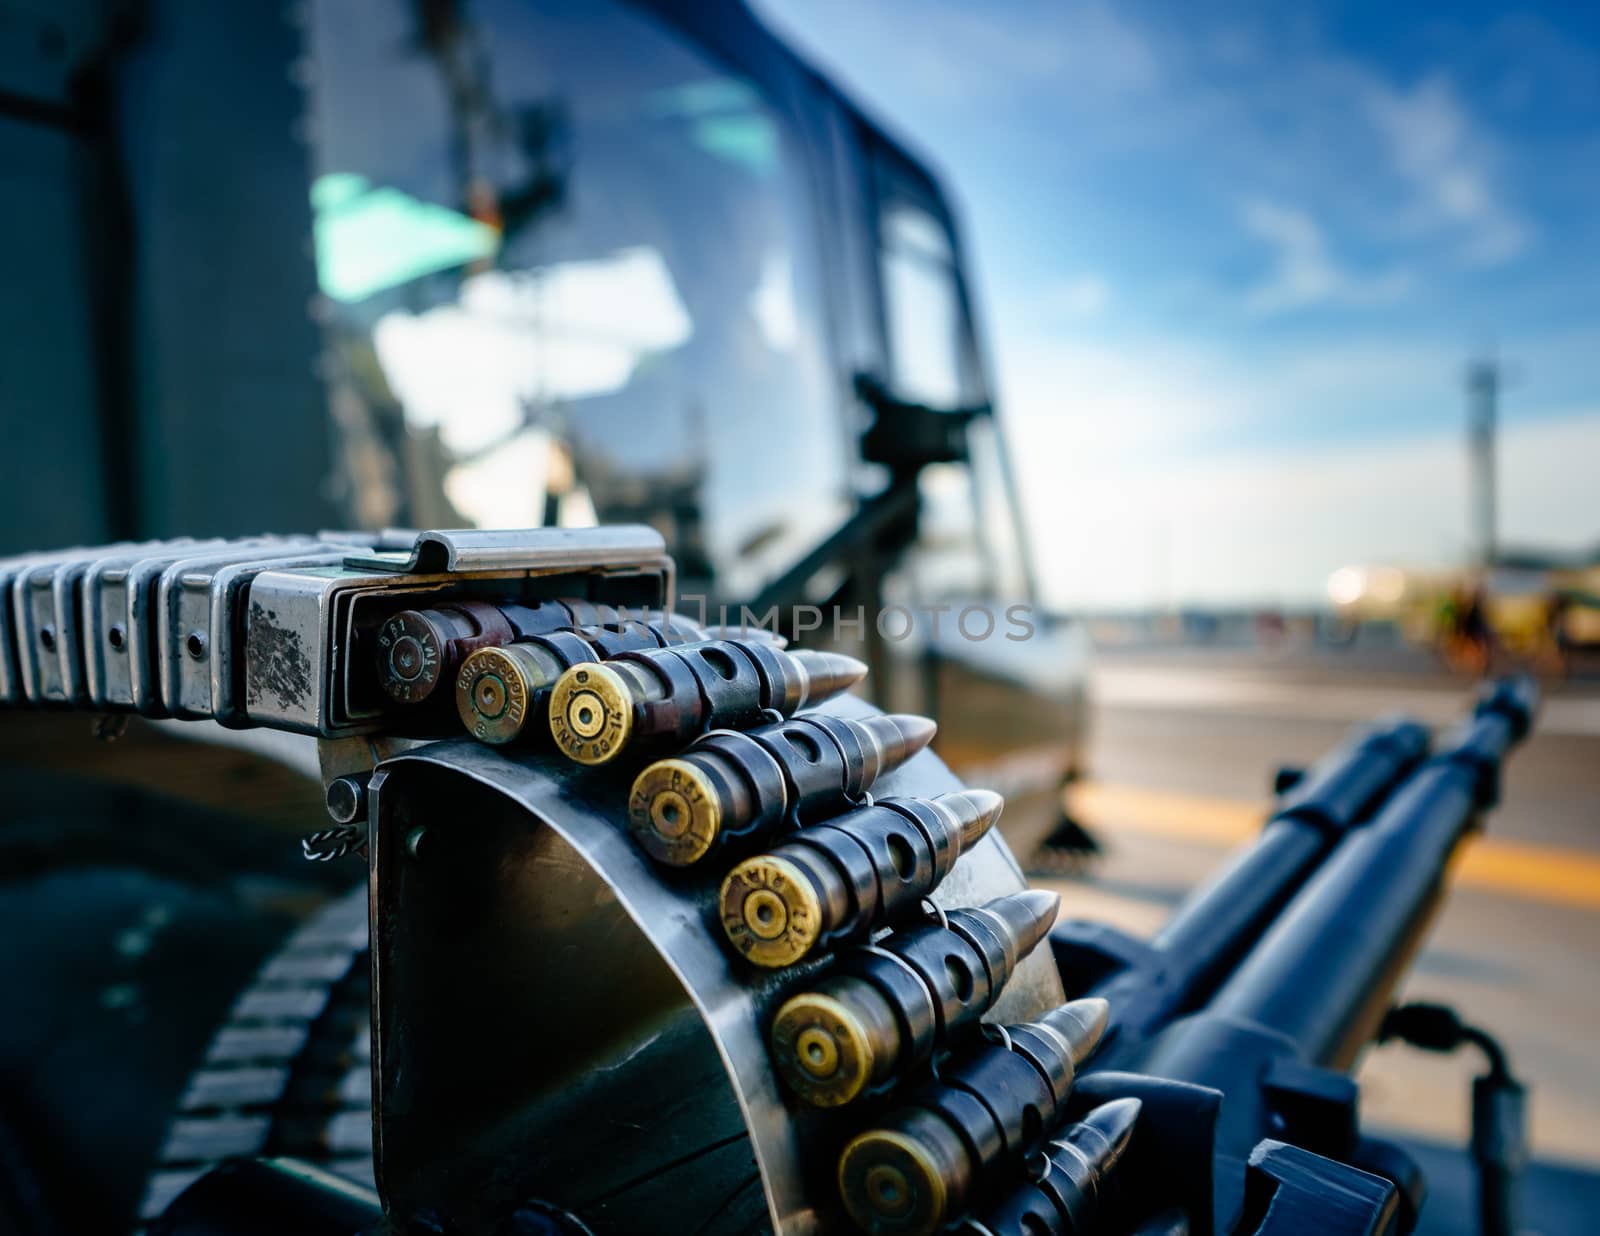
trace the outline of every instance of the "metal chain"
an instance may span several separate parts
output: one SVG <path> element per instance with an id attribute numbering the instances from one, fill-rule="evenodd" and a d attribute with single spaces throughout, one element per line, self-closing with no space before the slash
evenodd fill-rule
<path id="1" fill-rule="evenodd" d="M 309 861 L 324 862 L 344 857 L 352 853 L 359 854 L 364 860 L 368 855 L 368 842 L 365 822 L 339 825 L 312 833 L 303 838 L 301 843 L 303 855 Z"/>

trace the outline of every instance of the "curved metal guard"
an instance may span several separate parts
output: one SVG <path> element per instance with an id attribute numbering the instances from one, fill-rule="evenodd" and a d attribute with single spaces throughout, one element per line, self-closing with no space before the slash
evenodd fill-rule
<path id="1" fill-rule="evenodd" d="M 765 1034 L 774 1007 L 825 961 L 774 972 L 747 967 L 723 947 L 715 909 L 722 871 L 665 871 L 642 856 L 625 832 L 626 777 L 536 755 L 518 757 L 467 741 L 430 745 L 388 760 L 372 783 L 375 823 L 372 836 L 375 1142 L 378 1181 L 390 1214 L 468 1226 L 491 1220 L 536 1197 L 566 1207 L 599 1234 L 656 1231 L 811 1233 L 838 1225 L 833 1160 L 855 1117 L 787 1105 L 768 1061 Z M 936 894 L 942 906 L 972 905 L 1025 886 L 1019 868 L 993 832 L 962 860 Z M 1062 1002 L 1061 985 L 1047 949 L 1024 961 L 989 1020 L 1025 1021 Z M 936 757 L 925 751 L 874 787 L 881 794 L 935 795 L 961 786 Z M 848 696 L 823 710 L 860 718 L 875 710 Z"/>

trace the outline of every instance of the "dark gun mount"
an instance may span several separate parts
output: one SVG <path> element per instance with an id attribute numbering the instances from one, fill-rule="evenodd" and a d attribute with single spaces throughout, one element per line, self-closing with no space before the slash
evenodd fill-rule
<path id="1" fill-rule="evenodd" d="M 863 457 L 911 473 L 924 464 L 961 462 L 968 458 L 967 425 L 978 417 L 992 415 L 993 409 L 988 403 L 966 407 L 938 408 L 896 397 L 883 382 L 871 374 L 857 374 L 854 383 L 857 395 L 875 415 L 874 423 L 863 436 Z"/>

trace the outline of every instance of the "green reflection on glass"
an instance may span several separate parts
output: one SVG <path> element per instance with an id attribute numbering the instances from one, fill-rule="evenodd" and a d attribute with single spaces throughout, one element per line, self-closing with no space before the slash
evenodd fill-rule
<path id="1" fill-rule="evenodd" d="M 688 121 L 691 138 L 701 149 L 718 158 L 741 167 L 763 179 L 777 172 L 780 154 L 776 126 L 764 112 L 759 96 L 744 82 L 727 77 L 711 78 L 653 92 L 646 101 L 646 111 L 656 117 Z"/>
<path id="2" fill-rule="evenodd" d="M 499 230 L 446 207 L 421 201 L 393 187 L 373 188 L 364 177 L 351 173 L 332 173 L 316 178 L 311 187 L 318 282 L 322 292 L 338 302 L 351 303 L 425 275 L 492 256 L 500 246 Z"/>

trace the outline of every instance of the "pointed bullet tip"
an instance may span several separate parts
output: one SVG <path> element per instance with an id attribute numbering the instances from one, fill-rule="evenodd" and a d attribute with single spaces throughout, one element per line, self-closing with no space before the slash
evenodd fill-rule
<path id="1" fill-rule="evenodd" d="M 1042 1017 L 1042 1022 L 1060 1034 L 1070 1046 L 1074 1066 L 1082 1064 L 1093 1052 L 1101 1040 L 1109 1023 L 1110 1005 L 1105 999 L 1098 997 L 1085 997 L 1068 1002 Z"/>
<path id="2" fill-rule="evenodd" d="M 924 717 L 906 714 L 887 714 L 868 718 L 858 724 L 871 736 L 870 743 L 876 748 L 878 765 L 875 775 L 884 773 L 901 766 L 925 748 L 931 740 L 937 728 L 934 722 Z"/>
<path id="3" fill-rule="evenodd" d="M 1129 1097 L 1102 1103 L 1066 1129 L 1050 1146 L 1071 1150 L 1074 1169 L 1080 1174 L 1076 1180 L 1082 1196 L 1092 1199 L 1098 1194 L 1098 1186 L 1116 1167 L 1129 1145 L 1142 1108 L 1140 1099 Z M 1084 1165 L 1090 1169 L 1087 1176 L 1081 1175 Z"/>
<path id="4" fill-rule="evenodd" d="M 1059 908 L 1060 898 L 1056 893 L 1038 889 L 1027 889 L 990 904 L 989 908 L 997 911 L 1011 926 L 1018 943 L 1018 959 L 1025 957 L 1045 938 L 1055 921 Z"/>
<path id="5" fill-rule="evenodd" d="M 976 788 L 947 793 L 935 801 L 946 802 L 960 821 L 961 850 L 965 852 L 986 834 L 998 820 L 1004 807 L 1004 797 L 991 790 Z"/>
<path id="6" fill-rule="evenodd" d="M 866 663 L 854 657 L 840 653 L 829 654 L 834 663 L 836 676 L 849 679 L 852 684 L 863 680 L 869 672 L 869 668 Z"/>
<path id="7" fill-rule="evenodd" d="M 1087 1114 L 1081 1123 L 1094 1129 L 1106 1138 L 1112 1149 L 1112 1158 L 1119 1157 L 1132 1135 L 1142 1108 L 1141 1100 L 1131 1097 L 1111 1100 L 1097 1107 Z"/>
<path id="8" fill-rule="evenodd" d="M 903 746 L 912 753 L 922 750 L 931 742 L 937 731 L 937 724 L 931 719 L 916 714 L 888 714 L 884 719 L 892 723 L 899 732 Z"/>
<path id="9" fill-rule="evenodd" d="M 925 748 L 931 740 L 937 728 L 934 722 L 923 717 L 906 714 L 885 714 L 840 723 L 852 730 L 863 748 L 862 785 L 869 786 L 880 776 L 901 767 Z"/>
<path id="10" fill-rule="evenodd" d="M 863 680 L 869 671 L 867 665 L 853 657 L 839 653 L 803 650 L 792 654 L 804 665 L 807 683 L 804 701 L 809 704 L 817 703 L 847 691 Z"/>

